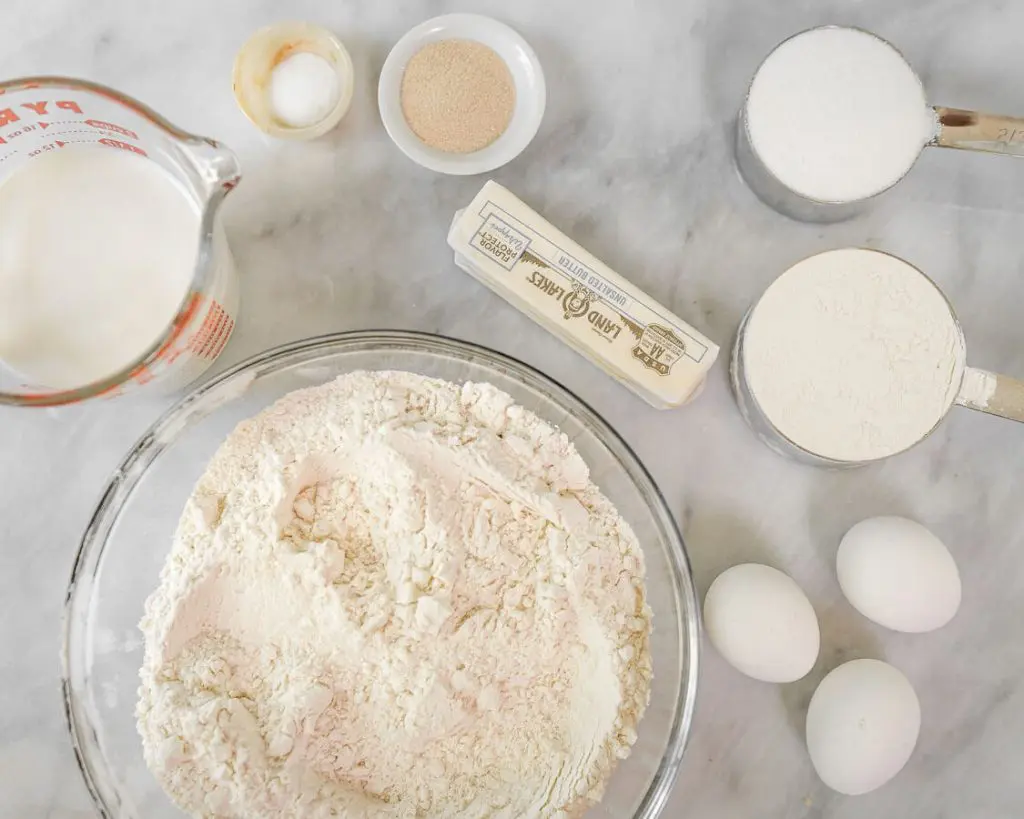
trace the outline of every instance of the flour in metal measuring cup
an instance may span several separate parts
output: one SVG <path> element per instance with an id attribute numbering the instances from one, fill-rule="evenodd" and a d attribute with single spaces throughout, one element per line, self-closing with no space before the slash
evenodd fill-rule
<path id="1" fill-rule="evenodd" d="M 131 365 L 156 343 L 175 317 L 189 287 L 195 269 L 200 233 L 200 212 L 196 204 L 167 172 L 154 162 L 125 151 L 96 146 L 69 146 L 31 159 L 0 184 L 0 360 L 33 385 L 56 389 L 72 389 L 103 379 Z"/>
<path id="2" fill-rule="evenodd" d="M 901 452 L 925 437 L 945 415 L 959 390 L 965 365 L 965 344 L 954 314 L 939 289 L 912 265 L 888 254 L 865 249 L 848 248 L 817 254 L 793 266 L 773 283 L 752 310 L 741 339 L 745 381 L 758 406 L 775 429 L 799 447 L 818 456 L 851 463 L 874 460 Z"/>

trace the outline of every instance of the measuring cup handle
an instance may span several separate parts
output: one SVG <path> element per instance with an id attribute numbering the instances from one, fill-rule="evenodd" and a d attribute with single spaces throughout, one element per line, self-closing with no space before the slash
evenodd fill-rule
<path id="1" fill-rule="evenodd" d="M 1018 422 L 1024 422 L 1024 381 L 972 367 L 967 367 L 961 385 L 955 404 Z"/>
<path id="2" fill-rule="evenodd" d="M 937 118 L 937 132 L 930 144 L 944 147 L 1024 157 L 1024 118 L 988 114 L 974 111 L 936 106 L 934 110 Z"/>

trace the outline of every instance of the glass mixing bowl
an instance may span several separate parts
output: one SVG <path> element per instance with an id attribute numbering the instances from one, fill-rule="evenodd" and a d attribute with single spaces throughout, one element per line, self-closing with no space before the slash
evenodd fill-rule
<path id="1" fill-rule="evenodd" d="M 63 686 L 66 717 L 81 771 L 101 815 L 110 819 L 181 819 L 183 813 L 168 799 L 144 763 L 134 713 L 143 646 L 138 627 L 145 599 L 155 587 L 184 503 L 213 453 L 238 422 L 255 414 L 291 390 L 318 384 L 355 370 L 404 370 L 457 382 L 488 381 L 567 434 L 591 468 L 593 478 L 634 529 L 646 557 L 648 599 L 654 615 L 651 650 L 654 672 L 650 704 L 638 730 L 638 739 L 630 757 L 618 765 L 602 802 L 587 812 L 586 819 L 654 818 L 661 812 L 679 769 L 693 714 L 698 676 L 699 611 L 681 535 L 655 483 L 625 442 L 590 407 L 540 373 L 515 360 L 474 345 L 424 334 L 396 332 L 355 332 L 304 340 L 261 354 L 202 385 L 173 407 L 142 437 L 114 473 L 85 532 L 74 565 L 66 599 Z"/>

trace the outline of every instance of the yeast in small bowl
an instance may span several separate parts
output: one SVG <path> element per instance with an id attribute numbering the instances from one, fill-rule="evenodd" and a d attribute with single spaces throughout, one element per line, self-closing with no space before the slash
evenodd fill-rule
<path id="1" fill-rule="evenodd" d="M 382 121 L 390 137 L 404 154 L 421 166 L 441 173 L 463 175 L 486 173 L 504 165 L 519 155 L 537 133 L 546 106 L 546 87 L 543 72 L 535 52 L 521 36 L 506 25 L 488 17 L 469 14 L 451 14 L 432 19 L 413 28 L 394 45 L 382 69 L 378 90 L 378 99 Z M 473 71 L 473 66 L 488 66 L 484 54 L 478 47 L 472 55 L 457 46 L 485 46 L 503 62 L 514 93 L 510 115 L 496 139 L 475 150 L 460 153 L 457 149 L 473 143 L 454 131 L 451 139 L 438 139 L 429 144 L 417 134 L 407 114 L 411 113 L 410 103 L 426 102 L 444 108 L 447 104 L 441 89 L 428 89 L 431 100 L 403 100 L 403 86 L 408 66 L 426 49 L 437 49 L 444 43 L 455 44 L 454 53 L 437 56 L 434 66 L 416 66 L 421 93 L 424 81 L 436 75 L 439 83 L 466 82 L 466 93 L 477 95 L 477 99 L 459 100 L 456 106 L 460 111 L 474 113 L 478 104 L 493 104 L 493 96 L 502 94 L 500 71 L 495 72 L 498 85 L 488 91 Z M 456 90 L 443 89 L 450 96 Z M 407 96 L 415 89 L 406 89 Z"/>

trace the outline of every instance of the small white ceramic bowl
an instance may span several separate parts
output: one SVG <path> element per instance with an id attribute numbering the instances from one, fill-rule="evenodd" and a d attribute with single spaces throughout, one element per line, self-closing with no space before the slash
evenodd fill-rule
<path id="1" fill-rule="evenodd" d="M 472 14 L 450 14 L 431 19 L 413 28 L 395 44 L 383 66 L 378 87 L 378 102 L 383 123 L 390 137 L 403 153 L 421 166 L 437 172 L 455 175 L 469 175 L 485 173 L 501 167 L 519 155 L 529 145 L 539 128 L 546 105 L 546 87 L 542 68 L 534 51 L 520 35 L 505 24 L 488 17 Z M 499 138 L 481 150 L 466 154 L 449 153 L 429 147 L 417 137 L 406 122 L 401 105 L 401 83 L 407 63 L 421 49 L 431 43 L 450 39 L 474 40 L 493 49 L 507 64 L 515 86 L 516 104 L 509 126 Z"/>

